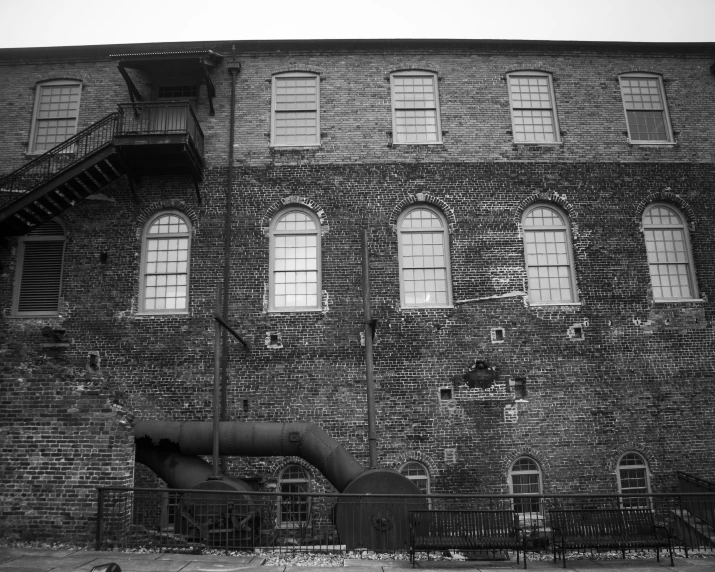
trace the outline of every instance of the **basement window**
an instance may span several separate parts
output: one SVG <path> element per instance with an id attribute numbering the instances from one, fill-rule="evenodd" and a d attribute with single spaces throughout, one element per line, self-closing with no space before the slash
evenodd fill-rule
<path id="1" fill-rule="evenodd" d="M 12 315 L 19 317 L 52 316 L 58 315 L 65 241 L 65 231 L 59 220 L 55 219 L 40 226 L 26 236 L 19 239 L 15 283 L 12 308 Z"/>
<path id="2" fill-rule="evenodd" d="M 310 479 L 304 468 L 296 464 L 292 464 L 285 467 L 278 478 L 278 489 L 284 496 L 280 497 L 279 505 L 278 524 L 283 528 L 300 528 L 308 522 L 310 509 L 309 497 L 299 494 L 309 492 L 310 484 Z"/>

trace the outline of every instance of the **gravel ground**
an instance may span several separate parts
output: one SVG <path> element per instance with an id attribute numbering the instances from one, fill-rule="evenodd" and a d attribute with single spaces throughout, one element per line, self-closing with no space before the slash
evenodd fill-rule
<path id="1" fill-rule="evenodd" d="M 404 552 L 390 553 L 377 553 L 370 551 L 352 551 L 342 554 L 294 552 L 289 548 L 282 552 L 262 552 L 228 551 L 213 549 L 204 549 L 196 552 L 204 555 L 239 556 L 262 556 L 265 560 L 264 565 L 289 566 L 342 567 L 347 559 L 388 560 L 408 560 L 410 555 Z M 63 550 L 93 550 L 94 546 L 84 546 L 68 543 L 50 543 L 38 541 L 0 541 L 0 547 Z M 585 559 L 602 560 L 619 560 L 623 557 L 619 551 L 603 552 L 569 553 L 566 560 L 581 560 Z M 462 554 L 446 552 L 442 554 L 429 554 L 429 560 L 467 560 Z M 655 551 L 626 552 L 626 559 L 656 559 Z M 687 555 L 691 558 L 706 558 L 715 559 L 715 550 L 693 550 Z M 552 559 L 551 553 L 528 553 L 528 559 L 548 561 Z M 117 551 L 132 553 L 155 553 L 160 551 L 154 548 L 135 548 Z M 419 560 L 427 560 L 427 553 L 417 553 L 415 557 Z M 683 550 L 675 549 L 674 555 L 680 557 L 686 556 Z M 661 558 L 665 555 L 661 552 Z"/>

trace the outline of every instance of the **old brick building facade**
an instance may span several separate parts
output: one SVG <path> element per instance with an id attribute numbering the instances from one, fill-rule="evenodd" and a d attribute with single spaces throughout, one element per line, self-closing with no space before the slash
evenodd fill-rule
<path id="1" fill-rule="evenodd" d="M 218 43 L 0 50 L 0 177 L 123 106 L 122 125 L 150 113 L 146 102 L 188 101 L 203 135 L 202 163 L 196 188 L 191 168 L 135 173 L 131 164 L 83 201 L 70 195 L 53 221 L 18 232 L 6 225 L 0 249 L 0 483 L 0 531 L 17 536 L 79 537 L 90 533 L 96 485 L 156 484 L 150 472 L 134 462 L 133 422 L 137 419 L 202 420 L 211 419 L 216 285 L 223 280 L 233 67 L 236 73 L 230 229 L 229 323 L 244 335 L 251 349 L 229 342 L 224 419 L 240 421 L 313 421 L 367 464 L 360 232 L 368 228 L 373 313 L 378 322 L 374 348 L 379 464 L 408 474 L 435 492 L 508 493 L 524 474 L 543 492 L 609 492 L 642 487 L 655 491 L 675 490 L 677 469 L 706 478 L 715 472 L 715 367 L 713 325 L 715 190 L 715 46 L 711 44 L 629 44 L 465 41 L 237 42 Z M 292 467 L 318 489 L 330 487 L 310 465 L 292 457 L 228 458 L 227 473 L 267 487 Z M 464 377 L 477 360 L 496 371 L 495 379 Z M 0 189 L 3 213 L 18 195 L 6 185 Z M 171 123 L 174 111 L 157 105 L 153 121 Z M 635 467 L 636 484 L 624 482 L 623 466 Z M 66 331 L 56 339 L 42 335 L 45 328 Z M 145 146 L 169 146 L 168 139 L 145 141 Z M 189 119 L 173 125 L 186 132 Z"/>

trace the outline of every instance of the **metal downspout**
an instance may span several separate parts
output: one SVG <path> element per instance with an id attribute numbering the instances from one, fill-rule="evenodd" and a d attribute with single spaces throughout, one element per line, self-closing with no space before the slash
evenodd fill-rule
<path id="1" fill-rule="evenodd" d="M 240 62 L 235 61 L 235 46 L 232 46 L 232 59 L 227 64 L 227 69 L 231 76 L 231 86 L 230 109 L 227 184 L 225 193 L 224 254 L 223 293 L 221 316 L 225 321 L 229 322 L 229 309 L 231 254 L 232 189 L 233 181 L 234 146 L 236 87 L 237 76 L 241 68 Z M 228 352 L 229 333 L 222 330 L 221 373 L 220 420 L 227 421 Z M 225 457 L 221 457 L 221 471 L 225 474 L 227 470 Z"/>

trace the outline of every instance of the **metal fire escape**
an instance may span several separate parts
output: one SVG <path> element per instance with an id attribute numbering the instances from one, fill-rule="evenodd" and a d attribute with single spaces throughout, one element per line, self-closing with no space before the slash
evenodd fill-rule
<path id="1" fill-rule="evenodd" d="M 0 180 L 0 236 L 23 236 L 38 226 L 54 218 L 88 196 L 126 175 L 136 199 L 134 180 L 143 175 L 186 175 L 192 177 L 199 202 L 201 202 L 198 184 L 202 178 L 204 163 L 204 136 L 198 121 L 189 103 L 182 101 L 165 101 L 161 102 L 136 102 L 118 105 L 118 111 L 110 114 L 6 176 Z"/>

